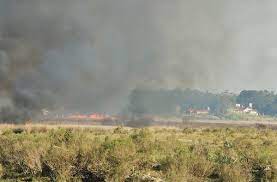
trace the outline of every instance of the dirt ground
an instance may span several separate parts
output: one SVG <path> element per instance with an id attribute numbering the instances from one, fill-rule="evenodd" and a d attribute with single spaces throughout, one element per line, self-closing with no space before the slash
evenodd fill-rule
<path id="1" fill-rule="evenodd" d="M 161 122 L 157 121 L 149 121 L 149 122 L 146 126 L 142 125 L 137 126 L 137 127 L 141 128 L 142 127 L 159 127 L 194 128 L 220 128 L 233 127 L 238 128 L 242 127 L 247 128 L 266 128 L 277 129 L 277 121 L 242 121 L 220 120 L 191 120 L 193 121 L 175 122 L 169 121 L 165 122 L 165 121 Z M 112 129 L 121 126 L 115 123 L 105 124 L 98 122 L 79 121 L 75 122 L 68 122 L 62 121 L 64 122 L 56 121 L 46 121 L 42 122 L 33 122 L 26 124 L 17 125 L 11 124 L 0 124 L 0 129 L 7 128 L 16 128 L 20 127 L 24 128 L 43 127 L 45 127 L 49 129 L 60 127 L 67 128 L 84 128 L 107 129 Z M 129 128 L 136 127 L 136 126 L 131 126 L 133 127 L 129 127 Z"/>

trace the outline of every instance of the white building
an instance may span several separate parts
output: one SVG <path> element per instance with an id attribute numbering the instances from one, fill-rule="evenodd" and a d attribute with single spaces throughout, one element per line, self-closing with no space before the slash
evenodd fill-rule
<path id="1" fill-rule="evenodd" d="M 242 113 L 251 115 L 256 116 L 260 115 L 259 114 L 257 110 L 253 108 L 253 104 L 251 103 L 250 102 L 248 107 L 244 107 L 239 104 L 236 104 L 236 106 L 234 110 L 233 111 L 233 112 L 238 113 Z"/>

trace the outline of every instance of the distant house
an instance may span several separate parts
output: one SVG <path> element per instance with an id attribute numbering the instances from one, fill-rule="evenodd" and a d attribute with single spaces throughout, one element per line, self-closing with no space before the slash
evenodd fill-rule
<path id="1" fill-rule="evenodd" d="M 248 107 L 244 109 L 243 112 L 244 113 L 251 115 L 253 115 L 257 116 L 260 114 L 257 112 L 258 111 L 252 108 Z"/>
<path id="2" fill-rule="evenodd" d="M 240 113 L 240 114 L 244 113 L 244 107 L 239 104 L 236 104 L 236 105 L 232 110 L 233 113 Z"/>
<path id="3" fill-rule="evenodd" d="M 255 116 L 258 116 L 259 114 L 257 110 L 253 108 L 253 104 L 251 103 L 250 102 L 248 107 L 245 107 L 239 104 L 236 104 L 235 108 L 233 110 L 234 113 L 247 114 Z"/>

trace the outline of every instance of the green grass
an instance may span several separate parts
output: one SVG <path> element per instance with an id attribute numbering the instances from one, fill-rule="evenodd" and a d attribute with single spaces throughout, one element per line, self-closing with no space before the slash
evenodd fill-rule
<path id="1" fill-rule="evenodd" d="M 277 181 L 277 131 L 262 129 L 235 129 L 231 128 L 217 129 L 164 129 L 160 128 L 138 129 L 119 128 L 107 130 L 85 128 L 81 129 L 71 129 L 59 128 L 55 129 L 35 128 L 26 130 L 2 129 L 0 137 L 0 174 L 2 181 L 116 181 L 124 181 L 128 182 L 137 181 L 205 181 Z"/>
<path id="2" fill-rule="evenodd" d="M 223 117 L 228 120 L 241 121 L 241 120 L 246 121 L 276 121 L 276 117 L 265 115 L 261 115 L 257 116 L 243 113 L 234 113 L 230 112 Z"/>

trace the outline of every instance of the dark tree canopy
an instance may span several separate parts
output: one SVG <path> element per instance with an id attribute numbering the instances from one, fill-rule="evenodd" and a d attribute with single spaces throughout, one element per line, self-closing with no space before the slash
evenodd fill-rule
<path id="1" fill-rule="evenodd" d="M 235 96 L 228 94 L 216 94 L 208 92 L 205 92 L 197 90 L 188 89 L 182 90 L 181 89 L 167 90 L 159 89 L 161 90 L 150 90 L 134 89 L 130 95 L 129 100 L 129 104 L 128 109 L 132 114 L 137 115 L 144 113 L 145 114 L 176 114 L 176 108 L 179 107 L 181 108 L 181 111 L 185 111 L 190 108 L 197 109 L 206 109 L 209 107 L 212 113 L 216 115 L 221 115 L 227 112 L 228 108 L 235 104 Z"/>
<path id="2" fill-rule="evenodd" d="M 277 113 L 277 95 L 273 92 L 268 91 L 266 90 L 262 91 L 250 90 L 243 90 L 237 97 L 237 103 L 239 103 L 246 106 L 247 105 L 250 103 L 253 103 L 253 106 L 260 112 L 258 113 L 269 115 L 276 115 Z"/>
<path id="3" fill-rule="evenodd" d="M 273 92 L 268 91 L 244 90 L 238 95 L 226 93 L 214 93 L 201 91 L 197 90 L 187 89 L 183 90 L 179 89 L 169 90 L 164 89 L 156 90 L 134 89 L 130 95 L 129 100 L 128 111 L 134 115 L 149 114 L 176 114 L 176 108 L 179 107 L 181 111 L 185 111 L 190 108 L 195 109 L 206 109 L 209 107 L 211 113 L 217 116 L 224 116 L 227 112 L 229 108 L 234 107 L 236 103 L 240 104 L 246 108 L 252 102 L 254 108 L 260 113 L 262 114 L 274 116 L 277 115 L 277 95 Z"/>

